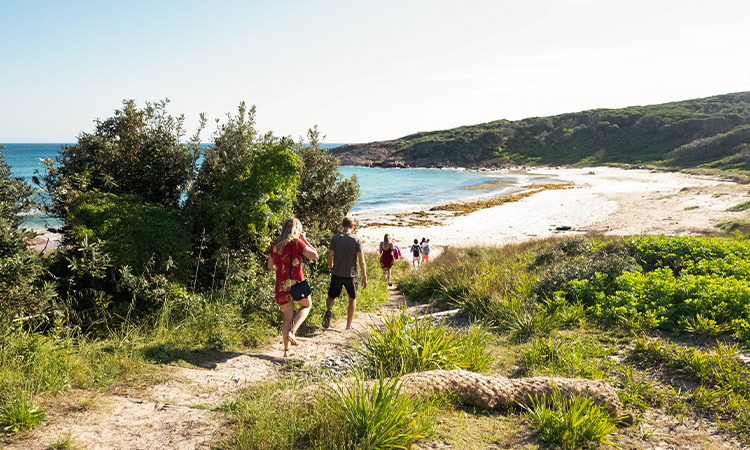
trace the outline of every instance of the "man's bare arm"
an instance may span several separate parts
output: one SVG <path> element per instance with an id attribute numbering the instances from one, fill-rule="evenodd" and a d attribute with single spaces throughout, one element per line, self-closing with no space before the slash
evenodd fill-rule
<path id="1" fill-rule="evenodd" d="M 334 252 L 333 250 L 329 250 L 326 257 L 328 267 L 331 271 L 333 268 L 333 260 Z"/>
<path id="2" fill-rule="evenodd" d="M 362 252 L 358 252 L 357 255 L 361 272 L 362 282 L 362 287 L 366 289 L 367 283 L 367 279 L 366 266 L 364 256 Z"/>

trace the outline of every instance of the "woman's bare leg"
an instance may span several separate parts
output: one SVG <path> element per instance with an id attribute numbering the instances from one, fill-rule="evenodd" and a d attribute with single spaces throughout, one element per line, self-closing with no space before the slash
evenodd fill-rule
<path id="1" fill-rule="evenodd" d="M 294 313 L 294 301 L 290 301 L 285 304 L 281 305 L 281 308 L 283 313 L 282 332 L 282 336 L 284 352 L 284 356 L 287 356 L 288 351 L 290 350 L 289 339 L 289 332 L 292 326 Z"/>
<path id="2" fill-rule="evenodd" d="M 311 305 L 311 296 L 308 297 L 299 301 L 300 308 L 295 317 L 292 325 L 291 326 L 291 332 L 295 334 L 301 325 L 307 317 L 310 311 Z"/>

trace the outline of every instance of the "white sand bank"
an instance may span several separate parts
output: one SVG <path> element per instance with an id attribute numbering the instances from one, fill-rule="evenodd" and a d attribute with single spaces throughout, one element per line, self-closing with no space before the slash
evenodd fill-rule
<path id="1" fill-rule="evenodd" d="M 613 235 L 656 234 L 662 233 L 670 235 L 701 234 L 715 231 L 718 223 L 735 218 L 746 216 L 748 212 L 726 212 L 727 208 L 750 200 L 748 193 L 750 187 L 713 178 L 676 173 L 596 167 L 595 168 L 535 169 L 529 172 L 575 183 L 572 189 L 544 191 L 518 201 L 474 212 L 464 216 L 447 218 L 439 225 L 411 227 L 385 226 L 366 227 L 357 231 L 367 250 L 376 250 L 385 233 L 389 233 L 402 248 L 409 246 L 415 238 L 429 238 L 434 249 L 450 246 L 498 245 L 563 234 L 599 233 Z M 556 231 L 559 226 L 573 227 L 570 231 Z M 424 204 L 419 210 L 428 210 L 432 205 Z"/>

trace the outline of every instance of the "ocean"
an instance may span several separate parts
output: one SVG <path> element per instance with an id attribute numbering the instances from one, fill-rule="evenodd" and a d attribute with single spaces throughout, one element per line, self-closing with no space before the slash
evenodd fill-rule
<path id="1" fill-rule="evenodd" d="M 413 169 L 387 168 L 372 168 L 348 166 L 342 166 L 339 171 L 347 178 L 355 174 L 360 186 L 360 196 L 351 211 L 355 213 L 390 213 L 407 211 L 435 204 L 497 195 L 523 182 L 524 178 L 513 175 L 501 175 L 489 172 L 480 172 L 456 169 L 435 169 L 417 168 Z M 40 160 L 46 158 L 54 158 L 58 153 L 62 144 L 1 144 L 6 147 L 1 151 L 14 176 L 25 177 L 30 183 L 35 171 L 40 169 Z M 35 229 L 42 229 L 46 226 L 55 226 L 56 220 L 46 217 L 42 217 L 37 213 L 26 219 L 25 226 Z M 483 184 L 494 180 L 504 180 L 508 182 L 508 186 L 487 190 L 466 190 L 461 188 Z M 322 144 L 329 149 L 343 144 Z"/>

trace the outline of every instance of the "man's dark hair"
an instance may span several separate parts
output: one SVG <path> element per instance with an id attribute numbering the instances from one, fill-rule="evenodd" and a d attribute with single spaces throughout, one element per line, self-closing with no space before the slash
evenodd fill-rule
<path id="1" fill-rule="evenodd" d="M 352 228 L 354 224 L 352 218 L 348 216 L 347 216 L 343 218 L 342 224 L 345 229 Z"/>

